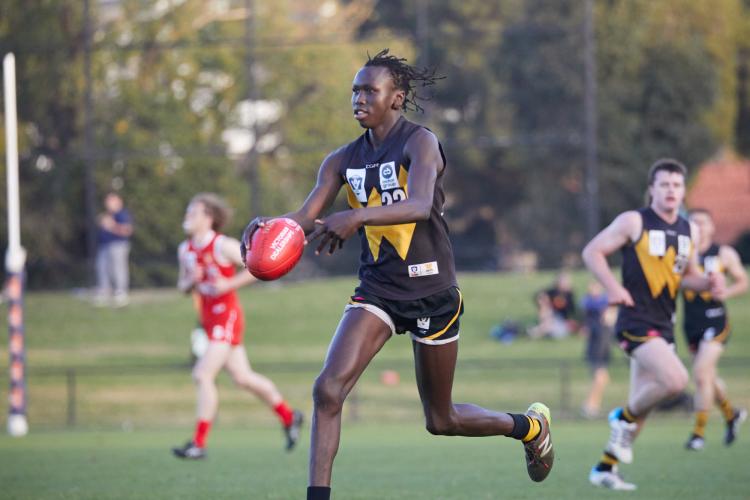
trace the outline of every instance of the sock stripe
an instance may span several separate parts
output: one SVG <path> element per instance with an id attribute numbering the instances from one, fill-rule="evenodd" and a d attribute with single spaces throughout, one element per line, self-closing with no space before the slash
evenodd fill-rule
<path id="1" fill-rule="evenodd" d="M 630 423 L 635 422 L 637 418 L 629 408 L 629 407 L 625 406 L 622 411 L 622 415 L 623 419 L 624 420 Z"/>
<path id="2" fill-rule="evenodd" d="M 541 424 L 536 418 L 532 418 L 527 416 L 526 417 L 529 421 L 529 430 L 527 434 L 522 438 L 522 442 L 527 443 L 534 439 L 540 434 L 541 430 Z"/>

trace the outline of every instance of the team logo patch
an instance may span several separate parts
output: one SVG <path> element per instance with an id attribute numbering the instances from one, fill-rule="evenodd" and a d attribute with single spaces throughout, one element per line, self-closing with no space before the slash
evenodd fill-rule
<path id="1" fill-rule="evenodd" d="M 212 330 L 212 338 L 215 340 L 223 340 L 225 337 L 226 333 L 225 329 L 221 326 L 219 325 L 215 325 Z"/>
<path id="2" fill-rule="evenodd" d="M 347 181 L 352 190 L 352 191 L 359 202 L 363 203 L 367 202 L 367 197 L 365 187 L 365 183 L 366 169 L 347 169 L 346 176 Z"/>
<path id="3" fill-rule="evenodd" d="M 424 318 L 417 318 L 417 328 L 424 331 L 428 330 L 430 325 L 430 319 L 431 318 L 428 317 Z"/>
<path id="4" fill-rule="evenodd" d="M 413 264 L 408 266 L 409 278 L 419 277 L 439 274 L 438 265 L 436 261 L 426 263 L 418 264 Z"/>
<path id="5" fill-rule="evenodd" d="M 380 165 L 379 173 L 381 190 L 387 190 L 396 188 L 400 187 L 396 173 L 395 162 L 387 162 Z"/>

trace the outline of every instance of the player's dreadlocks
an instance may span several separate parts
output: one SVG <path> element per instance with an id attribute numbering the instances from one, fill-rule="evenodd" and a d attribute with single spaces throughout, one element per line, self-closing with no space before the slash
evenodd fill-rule
<path id="1" fill-rule="evenodd" d="M 387 48 L 382 50 L 372 57 L 368 56 L 368 60 L 364 66 L 378 66 L 387 68 L 390 73 L 397 88 L 405 92 L 405 96 L 402 108 L 405 111 L 411 110 L 420 111 L 424 109 L 417 103 L 417 99 L 422 100 L 429 100 L 432 96 L 425 96 L 417 93 L 417 88 L 423 88 L 434 85 L 436 81 L 445 78 L 440 76 L 435 76 L 436 70 L 433 68 L 419 68 L 406 64 L 407 59 L 397 57 L 393 55 L 389 55 L 389 49 Z"/>

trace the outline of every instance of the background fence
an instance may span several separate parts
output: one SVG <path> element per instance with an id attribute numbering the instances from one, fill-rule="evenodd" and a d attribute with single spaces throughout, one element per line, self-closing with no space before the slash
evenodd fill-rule
<path id="1" fill-rule="evenodd" d="M 192 425 L 194 398 L 190 377 L 190 363 L 180 364 L 143 364 L 32 369 L 29 373 L 29 418 L 33 428 L 120 428 L 124 430 L 169 426 L 187 426 Z M 588 389 L 588 368 L 583 362 L 555 359 L 528 358 L 507 360 L 459 359 L 453 395 L 457 402 L 468 401 L 498 410 L 521 411 L 533 400 L 542 400 L 550 406 L 556 418 L 570 419 L 579 418 L 579 409 Z M 376 357 L 345 404 L 345 418 L 350 421 L 421 421 L 421 407 L 413 377 L 413 365 L 407 361 L 380 361 Z M 311 405 L 310 394 L 312 383 L 320 368 L 320 363 L 305 362 L 257 363 L 255 369 L 271 377 L 292 404 L 309 412 Z M 233 387 L 225 375 L 218 380 L 221 394 L 218 420 L 224 424 L 239 426 L 270 422 L 273 418 L 258 400 Z M 735 403 L 750 407 L 750 381 L 747 376 L 750 357 L 728 357 L 721 362 L 721 374 L 728 384 Z M 618 358 L 610 366 L 612 381 L 606 392 L 603 408 L 604 412 L 623 401 L 627 394 L 628 372 L 626 361 Z M 399 381 L 393 385 L 384 384 L 382 375 L 385 370 L 397 372 Z M 691 400 L 675 400 L 673 410 L 689 413 Z M 2 378 L 0 387 L 5 391 L 7 381 Z"/>

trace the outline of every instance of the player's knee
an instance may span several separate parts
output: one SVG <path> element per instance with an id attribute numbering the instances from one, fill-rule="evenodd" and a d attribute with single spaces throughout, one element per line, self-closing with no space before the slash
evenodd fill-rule
<path id="1" fill-rule="evenodd" d="M 677 371 L 670 376 L 666 382 L 666 388 L 670 395 L 676 395 L 680 393 L 687 387 L 688 381 L 688 375 L 687 371 Z"/>
<path id="2" fill-rule="evenodd" d="M 194 370 L 192 373 L 192 377 L 195 384 L 200 385 L 213 382 L 213 377 L 208 373 L 204 371 L 200 370 Z"/>
<path id="3" fill-rule="evenodd" d="M 701 370 L 696 370 L 694 373 L 695 382 L 697 386 L 702 387 L 712 384 L 714 379 L 713 374 L 710 370 L 705 369 Z"/>
<path id="4" fill-rule="evenodd" d="M 316 379 L 313 386 L 313 399 L 316 410 L 331 411 L 340 411 L 344 401 L 343 384 L 332 377 L 321 374 Z"/>
<path id="5" fill-rule="evenodd" d="M 449 436 L 456 435 L 457 425 L 456 420 L 449 416 L 428 415 L 426 417 L 426 430 L 431 434 Z"/>
<path id="6" fill-rule="evenodd" d="M 233 382 L 236 386 L 243 387 L 250 387 L 255 386 L 253 378 L 250 374 L 242 373 L 230 373 Z"/>

